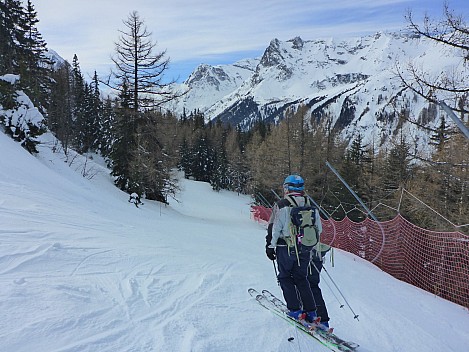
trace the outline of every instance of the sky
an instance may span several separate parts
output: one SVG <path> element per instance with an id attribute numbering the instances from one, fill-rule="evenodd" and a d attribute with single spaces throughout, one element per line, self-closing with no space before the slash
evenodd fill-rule
<path id="1" fill-rule="evenodd" d="M 220 352 L 284 351 L 327 352 L 326 348 L 261 307 L 248 295 L 247 288 L 266 289 L 281 298 L 272 263 L 265 255 L 265 225 L 250 219 L 250 197 L 227 191 L 214 192 L 208 183 L 181 179 L 176 201 L 171 199 L 168 206 L 147 200 L 138 208 L 128 202 L 129 196 L 115 187 L 105 163 L 96 156 L 88 159 L 69 150 L 67 159 L 50 133 L 40 136 L 39 154 L 34 157 L 4 133 L 0 133 L 0 308 L 2 318 L 0 337 L 2 352 L 121 352 L 135 351 L 156 352 Z M 324 263 L 329 275 L 322 275 L 321 286 L 336 335 L 361 345 L 358 352 L 424 352 L 432 351 L 465 352 L 469 343 L 469 310 L 393 278 L 369 262 L 347 252 L 335 250 L 333 266 L 329 252 Z M 25 116 L 41 118 L 27 97 L 23 97 L 23 108 L 18 111 Z"/>
<path id="2" fill-rule="evenodd" d="M 305 40 L 312 40 L 317 38 L 367 35 L 383 30 L 395 31 L 405 27 L 404 15 L 410 8 L 418 21 L 426 13 L 437 19 L 442 17 L 444 0 L 328 0 L 239 0 L 235 1 L 223 0 L 135 0 L 131 1 L 117 0 L 33 0 L 40 21 L 37 26 L 48 46 L 71 63 L 74 54 L 77 54 L 84 77 L 91 77 L 96 69 L 100 76 L 108 74 L 112 64 L 111 59 L 120 30 L 126 29 L 123 23 L 132 11 L 137 11 L 152 35 L 152 40 L 157 43 L 156 51 L 160 52 L 165 50 L 171 64 L 165 75 L 168 80 L 175 79 L 182 83 L 200 63 L 216 65 L 233 63 L 241 59 L 260 57 L 272 39 L 288 40 L 298 36 Z M 449 7 L 466 18 L 469 14 L 469 2 L 465 0 L 448 0 Z"/>

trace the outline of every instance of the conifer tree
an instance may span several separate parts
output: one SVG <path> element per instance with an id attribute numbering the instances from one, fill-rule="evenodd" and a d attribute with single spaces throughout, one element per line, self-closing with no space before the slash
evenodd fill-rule
<path id="1" fill-rule="evenodd" d="M 89 94 L 87 84 L 82 74 L 77 55 L 75 54 L 72 61 L 71 84 L 71 100 L 72 114 L 73 130 L 74 134 L 73 139 L 73 144 L 77 151 L 81 153 L 86 152 L 85 142 L 87 130 L 86 122 L 87 94 Z"/>
<path id="2" fill-rule="evenodd" d="M 439 126 L 434 132 L 430 138 L 431 142 L 429 143 L 435 146 L 437 150 L 437 152 L 441 152 L 447 145 L 451 137 L 454 133 L 446 122 L 446 119 L 444 113 L 441 117 Z"/>
<path id="3" fill-rule="evenodd" d="M 240 193 L 249 193 L 249 182 L 251 178 L 251 174 L 247 160 L 246 151 L 248 140 L 246 133 L 242 131 L 241 127 L 237 125 L 236 129 L 231 129 L 229 134 L 227 135 L 226 148 L 229 165 L 229 173 L 228 171 L 230 186 L 230 190 Z"/>
<path id="4" fill-rule="evenodd" d="M 135 187 L 139 193 L 148 185 L 136 184 L 145 178 L 140 176 L 146 166 L 141 155 L 141 150 L 153 146 L 153 127 L 148 119 L 152 116 L 144 112 L 154 110 L 162 104 L 180 96 L 171 91 L 170 86 L 172 82 L 164 81 L 164 76 L 169 64 L 169 58 L 166 58 L 166 51 L 155 52 L 156 43 L 151 40 L 151 35 L 138 13 L 134 10 L 123 23 L 127 29 L 119 31 L 121 35 L 115 45 L 115 55 L 111 58 L 115 65 L 115 69 L 105 83 L 119 92 L 121 102 L 120 113 L 118 114 L 119 126 L 116 130 L 115 145 L 111 154 L 113 169 L 112 173 L 116 178 L 116 183 L 123 190 L 133 192 Z M 163 193 L 163 189 L 151 191 L 152 197 L 159 197 Z M 167 179 L 158 183 L 160 187 L 165 187 L 171 180 Z M 153 188 L 155 183 L 151 180 Z M 123 100 L 125 95 L 125 104 Z M 132 166 L 128 163 L 132 162 Z M 138 162 L 142 162 L 139 166 Z"/>
<path id="5" fill-rule="evenodd" d="M 19 46 L 24 40 L 24 30 L 22 23 L 24 15 L 24 11 L 20 0 L 0 0 L 0 76 L 8 73 L 19 74 L 18 69 L 20 54 Z"/>
<path id="6" fill-rule="evenodd" d="M 116 123 L 114 129 L 114 136 L 112 148 L 110 153 L 112 170 L 111 174 L 115 177 L 115 185 L 122 190 L 130 193 L 134 192 L 135 184 L 130 175 L 130 165 L 132 153 L 134 153 L 137 147 L 136 134 L 137 134 L 136 113 L 131 107 L 132 96 L 128 88 L 128 82 L 124 80 L 121 87 L 116 106 Z"/>
<path id="7" fill-rule="evenodd" d="M 185 178 L 189 179 L 193 176 L 192 173 L 192 161 L 193 159 L 191 153 L 191 148 L 189 144 L 188 143 L 186 138 L 184 138 L 182 143 L 179 148 L 179 157 L 178 168 L 182 171 L 184 172 Z"/>
<path id="8" fill-rule="evenodd" d="M 66 155 L 72 143 L 73 135 L 72 106 L 71 77 L 71 68 L 70 63 L 66 62 L 52 72 L 52 76 L 54 83 L 51 88 L 50 104 L 48 111 L 48 126 L 49 128 L 61 142 Z"/>
<path id="9" fill-rule="evenodd" d="M 152 33 L 149 32 L 138 12 L 133 11 L 123 23 L 127 29 L 119 31 L 121 35 L 115 45 L 115 54 L 112 58 L 116 68 L 111 75 L 118 84 L 124 80 L 128 81 L 128 88 L 132 94 L 131 108 L 135 111 L 140 111 L 147 108 L 156 107 L 179 96 L 180 95 L 171 91 L 170 86 L 175 81 L 164 81 L 164 75 L 169 66 L 170 60 L 166 56 L 166 50 L 155 53 L 156 43 L 151 40 Z M 110 76 L 106 83 L 112 88 L 119 89 L 119 86 L 115 86 L 111 81 Z"/>
<path id="10" fill-rule="evenodd" d="M 140 195 L 144 195 L 146 199 L 157 200 L 166 203 L 168 196 L 174 196 L 177 189 L 175 178 L 172 175 L 172 170 L 176 165 L 176 157 L 175 147 L 178 141 L 174 139 L 174 132 L 177 122 L 175 117 L 171 114 L 165 114 L 154 112 L 146 112 L 149 116 L 144 119 L 149 122 L 149 126 L 139 126 L 137 130 L 137 147 L 131 156 L 131 163 L 130 178 L 134 187 L 133 191 Z"/>
<path id="11" fill-rule="evenodd" d="M 101 99 L 101 95 L 99 87 L 99 81 L 96 70 L 89 86 L 90 90 L 90 103 L 89 110 L 90 112 L 89 125 L 91 128 L 91 135 L 89 139 L 89 149 L 96 151 L 100 150 L 100 149 L 103 144 L 103 136 L 105 132 L 104 130 L 105 126 L 104 127 L 103 103 Z"/>
<path id="12" fill-rule="evenodd" d="M 410 146 L 405 137 L 402 130 L 399 135 L 399 140 L 395 142 L 393 146 L 390 150 L 386 160 L 386 178 L 384 182 L 386 192 L 388 192 L 396 190 L 407 185 L 412 175 L 412 168 L 411 164 L 412 158 L 410 151 Z"/>
<path id="13" fill-rule="evenodd" d="M 229 189 L 229 163 L 227 157 L 227 155 L 224 144 L 220 148 L 215 148 L 214 155 L 214 169 L 212 173 L 211 181 L 210 182 L 214 190 L 218 191 L 222 189 Z"/>
<path id="14" fill-rule="evenodd" d="M 193 159 L 192 162 L 192 168 L 191 173 L 195 180 L 209 182 L 211 181 L 214 170 L 215 157 L 213 148 L 210 141 L 205 133 L 200 134 L 193 147 L 191 154 Z"/>
<path id="15" fill-rule="evenodd" d="M 34 7 L 31 0 L 28 0 L 24 12 L 21 23 L 23 34 L 22 41 L 19 46 L 20 53 L 19 70 L 23 87 L 26 92 L 36 106 L 43 112 L 48 108 L 51 83 L 50 77 L 53 63 L 46 55 L 47 51 L 46 44 L 36 26 L 39 21 Z"/>
<path id="16" fill-rule="evenodd" d="M 214 151 L 214 168 L 210 182 L 213 189 L 218 191 L 222 189 L 229 189 L 229 162 L 227 153 L 226 148 L 226 138 L 228 133 L 228 129 L 223 125 L 220 119 L 217 119 L 209 131 Z"/>
<path id="17" fill-rule="evenodd" d="M 102 108 L 99 121 L 99 129 L 98 148 L 102 155 L 107 159 L 109 159 L 111 154 L 112 149 L 115 139 L 114 139 L 116 134 L 115 131 L 117 123 L 117 119 L 115 105 L 111 98 L 107 97 L 102 104 L 101 108 Z"/>

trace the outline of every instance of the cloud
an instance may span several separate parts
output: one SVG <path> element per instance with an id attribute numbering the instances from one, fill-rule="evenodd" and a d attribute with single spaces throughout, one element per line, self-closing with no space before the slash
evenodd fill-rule
<path id="1" fill-rule="evenodd" d="M 397 30 L 405 26 L 404 13 L 411 8 L 422 13 L 428 9 L 441 15 L 444 1 L 428 0 L 424 4 L 419 0 L 336 0 L 332 1 L 316 0 L 244 0 L 232 1 L 210 0 L 134 0 L 130 2 L 122 0 L 60 0 L 38 0 L 35 6 L 40 21 L 38 27 L 50 47 L 69 60 L 77 53 L 83 71 L 91 75 L 95 69 L 103 69 L 110 64 L 110 57 L 114 50 L 114 43 L 119 37 L 119 30 L 126 30 L 123 22 L 133 10 L 137 11 L 158 43 L 157 50 L 166 50 L 174 66 L 179 67 L 198 62 L 216 63 L 215 59 L 239 58 L 240 53 L 261 54 L 273 38 L 287 40 L 297 36 L 307 39 L 364 35 L 381 30 Z M 458 11 L 469 8 L 465 1 L 459 0 L 448 3 L 462 3 L 454 8 Z"/>

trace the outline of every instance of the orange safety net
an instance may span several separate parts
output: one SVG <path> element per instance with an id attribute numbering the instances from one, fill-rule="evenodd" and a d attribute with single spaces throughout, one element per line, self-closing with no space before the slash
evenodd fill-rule
<path id="1" fill-rule="evenodd" d="M 385 222 L 377 222 L 368 218 L 358 223 L 346 218 L 340 221 L 330 220 L 322 220 L 323 229 L 322 242 L 354 254 L 372 262 L 384 271 L 401 280 L 465 307 L 469 308 L 469 237 L 460 232 L 437 232 L 424 229 L 414 225 L 405 219 L 400 214 L 393 219 Z M 254 220 L 266 223 L 270 217 L 271 209 L 258 206 L 252 206 L 252 213 Z"/>

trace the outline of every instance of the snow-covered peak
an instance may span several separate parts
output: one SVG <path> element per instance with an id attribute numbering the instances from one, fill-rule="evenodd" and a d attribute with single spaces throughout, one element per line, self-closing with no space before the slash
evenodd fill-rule
<path id="1" fill-rule="evenodd" d="M 248 128 L 254 119 L 262 118 L 267 121 L 277 121 L 282 118 L 286 107 L 302 104 L 309 106 L 311 118 L 323 124 L 322 117 L 331 115 L 333 125 L 342 132 L 342 137 L 349 140 L 359 131 L 366 141 L 378 136 L 383 144 L 398 126 L 395 115 L 404 109 L 417 118 L 429 104 L 408 91 L 403 93 L 400 81 L 396 76 L 396 64 L 403 68 L 412 61 L 431 75 L 437 75 L 444 71 L 459 70 L 460 56 L 451 49 L 419 36 L 396 33 L 379 32 L 369 36 L 350 38 L 323 38 L 308 40 L 298 37 L 285 41 L 273 38 L 261 57 L 229 65 L 208 66 L 203 64 L 197 68 L 185 84 L 191 90 L 187 95 L 172 104 L 172 108 L 178 113 L 198 109 L 205 114 L 207 120 L 217 119 Z M 411 129 L 416 127 L 408 126 L 410 134 L 423 145 L 428 142 L 428 136 Z M 439 123 L 438 113 L 428 122 L 433 126 Z"/>
<path id="2" fill-rule="evenodd" d="M 189 92 L 177 100 L 170 103 L 168 107 L 181 115 L 184 110 L 187 112 L 198 110 L 205 113 L 210 106 L 223 99 L 223 97 L 236 90 L 246 81 L 251 77 L 259 61 L 258 59 L 244 59 L 229 65 L 218 65 L 214 66 L 206 64 L 200 64 L 183 84 L 175 89 L 182 91 L 189 90 Z"/>
<path id="3" fill-rule="evenodd" d="M 57 52 L 51 49 L 48 49 L 46 55 L 53 63 L 53 68 L 56 69 L 63 65 L 64 64 L 66 60 L 60 56 Z"/>

